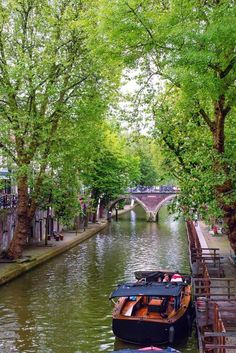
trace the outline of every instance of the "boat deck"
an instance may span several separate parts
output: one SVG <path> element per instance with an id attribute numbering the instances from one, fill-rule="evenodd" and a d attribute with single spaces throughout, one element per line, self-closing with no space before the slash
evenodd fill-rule
<path id="1" fill-rule="evenodd" d="M 130 299 L 125 299 L 120 305 L 122 306 L 121 310 L 118 310 L 120 319 L 123 317 L 127 319 L 130 318 L 143 318 L 143 319 L 163 321 L 176 318 L 177 319 L 185 312 L 188 307 L 190 303 L 191 298 L 190 293 L 190 288 L 191 287 L 187 286 L 181 296 L 180 300 L 179 309 L 175 310 L 173 297 L 169 298 L 149 298 L 145 296 L 138 296 L 134 298 Z"/>

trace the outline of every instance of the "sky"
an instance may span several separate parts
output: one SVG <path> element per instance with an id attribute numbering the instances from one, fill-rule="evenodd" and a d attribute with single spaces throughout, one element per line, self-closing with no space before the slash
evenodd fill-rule
<path id="1" fill-rule="evenodd" d="M 129 132 L 138 131 L 143 134 L 150 135 L 153 130 L 154 124 L 154 119 L 150 109 L 151 104 L 147 101 L 150 100 L 153 104 L 153 97 L 158 97 L 158 93 L 163 91 L 164 85 L 164 81 L 160 79 L 157 75 L 151 75 L 147 80 L 143 75 L 140 69 L 134 70 L 125 69 L 123 73 L 120 90 L 120 98 L 116 106 L 112 108 L 112 115 L 115 115 L 120 122 L 122 127 Z"/>

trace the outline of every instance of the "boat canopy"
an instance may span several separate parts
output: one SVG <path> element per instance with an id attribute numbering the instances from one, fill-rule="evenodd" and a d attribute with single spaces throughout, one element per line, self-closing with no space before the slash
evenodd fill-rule
<path id="1" fill-rule="evenodd" d="M 110 295 L 110 299 L 117 297 L 141 296 L 143 295 L 148 296 L 173 296 L 175 297 L 180 295 L 182 288 L 187 285 L 181 282 L 177 282 L 153 283 L 139 283 L 135 282 L 137 283 L 127 283 L 119 285 L 117 289 Z"/>

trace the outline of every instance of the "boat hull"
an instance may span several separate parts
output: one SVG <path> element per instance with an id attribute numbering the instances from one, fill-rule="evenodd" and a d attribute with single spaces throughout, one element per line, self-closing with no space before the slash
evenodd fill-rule
<path id="1" fill-rule="evenodd" d="M 156 344 L 161 344 L 172 343 L 185 338 L 188 336 L 191 330 L 191 316 L 189 310 L 187 310 L 184 315 L 174 322 L 168 323 L 151 321 L 143 319 L 117 319 L 113 318 L 112 326 L 113 332 L 116 337 L 124 341 L 136 344 L 149 344 L 147 345 Z"/>

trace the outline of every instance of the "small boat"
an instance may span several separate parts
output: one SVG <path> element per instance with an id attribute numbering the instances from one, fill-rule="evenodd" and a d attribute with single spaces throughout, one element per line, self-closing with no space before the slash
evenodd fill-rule
<path id="1" fill-rule="evenodd" d="M 150 353 L 156 352 L 161 353 L 181 353 L 180 351 L 173 349 L 175 348 L 168 347 L 164 349 L 152 346 L 148 347 L 147 347 L 139 349 L 124 349 L 116 351 L 111 352 L 114 353 L 143 353 L 141 352 Z"/>
<path id="2" fill-rule="evenodd" d="M 161 344 L 172 343 L 180 339 L 187 337 L 191 331 L 193 310 L 191 296 L 191 276 L 177 273 L 170 271 L 140 271 L 135 273 L 136 282 L 121 284 L 117 288 L 110 296 L 115 305 L 112 317 L 112 328 L 116 337 L 124 341 L 136 344 L 148 345 L 153 344 Z M 118 299 L 116 302 L 114 298 Z"/>

